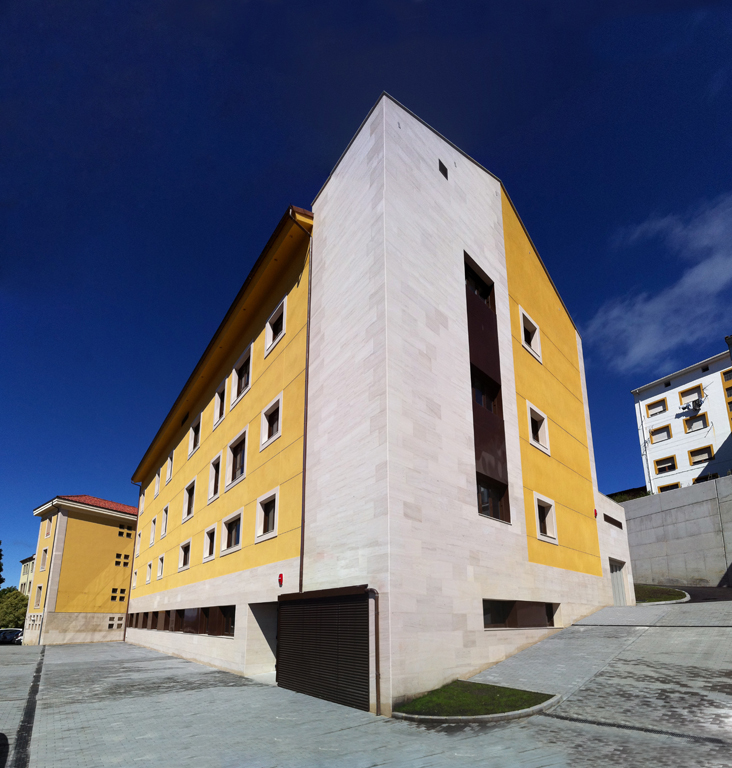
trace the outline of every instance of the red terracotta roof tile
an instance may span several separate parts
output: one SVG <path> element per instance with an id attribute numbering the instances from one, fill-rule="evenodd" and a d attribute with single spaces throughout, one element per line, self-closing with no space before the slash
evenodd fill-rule
<path id="1" fill-rule="evenodd" d="M 113 511 L 120 512 L 137 516 L 138 511 L 136 507 L 123 504 L 87 495 L 74 495 L 72 496 L 58 496 L 57 498 L 75 502 Z"/>

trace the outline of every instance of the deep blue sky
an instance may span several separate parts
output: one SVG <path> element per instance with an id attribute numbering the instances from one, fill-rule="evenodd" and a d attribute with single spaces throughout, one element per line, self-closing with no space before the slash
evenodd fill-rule
<path id="1" fill-rule="evenodd" d="M 629 389 L 722 350 L 732 322 L 725 317 L 732 291 L 732 12 L 728 3 L 644 2 L 359 2 L 40 2 L 11 0 L 0 5 L 0 392 L 4 416 L 0 454 L 0 530 L 9 584 L 18 578 L 17 560 L 34 552 L 38 527 L 31 510 L 56 495 L 87 493 L 134 504 L 138 496 L 130 476 L 288 203 L 307 207 L 380 92 L 385 89 L 503 180 L 583 335 L 600 488 L 607 493 L 644 482 Z"/>

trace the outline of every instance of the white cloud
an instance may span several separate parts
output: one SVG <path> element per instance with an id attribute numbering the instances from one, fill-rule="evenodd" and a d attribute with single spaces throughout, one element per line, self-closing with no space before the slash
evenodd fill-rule
<path id="1" fill-rule="evenodd" d="M 657 292 L 637 291 L 612 299 L 604 304 L 584 329 L 585 342 L 593 351 L 593 357 L 602 357 L 608 366 L 622 373 L 654 369 L 660 377 L 667 368 L 675 367 L 677 357 L 682 350 L 713 340 L 722 352 L 724 336 L 732 333 L 732 316 L 729 311 L 732 304 L 732 192 L 684 216 L 651 217 L 640 225 L 623 231 L 617 238 L 616 245 L 621 248 L 656 238 L 662 239 L 673 254 L 681 259 L 683 272 L 675 282 Z"/>

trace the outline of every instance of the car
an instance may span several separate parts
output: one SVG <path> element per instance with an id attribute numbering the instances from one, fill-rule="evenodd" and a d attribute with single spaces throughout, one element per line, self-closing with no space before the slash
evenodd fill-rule
<path id="1" fill-rule="evenodd" d="M 13 644 L 18 645 L 22 645 L 23 643 L 23 631 L 21 631 L 15 638 L 12 642 Z"/>
<path id="2" fill-rule="evenodd" d="M 0 630 L 0 644 L 9 644 L 13 643 L 18 636 L 22 634 L 23 630 L 18 628 L 11 629 Z"/>

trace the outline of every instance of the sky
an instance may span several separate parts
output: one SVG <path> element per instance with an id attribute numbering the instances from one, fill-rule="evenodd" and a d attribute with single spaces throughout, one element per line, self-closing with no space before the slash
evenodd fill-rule
<path id="1" fill-rule="evenodd" d="M 7 0 L 0 5 L 0 398 L 5 416 L 0 451 L 0 530 L 8 585 L 18 580 L 20 559 L 35 551 L 38 526 L 32 510 L 57 495 L 90 494 L 136 505 L 138 491 L 129 478 L 289 203 L 308 208 L 339 156 L 382 91 L 389 93 L 502 179 L 583 337 L 599 487 L 605 493 L 644 484 L 631 389 L 724 350 L 732 322 L 725 312 L 732 298 L 732 4 L 667 0 L 418 2 L 178 2 L 51 2 Z"/>

